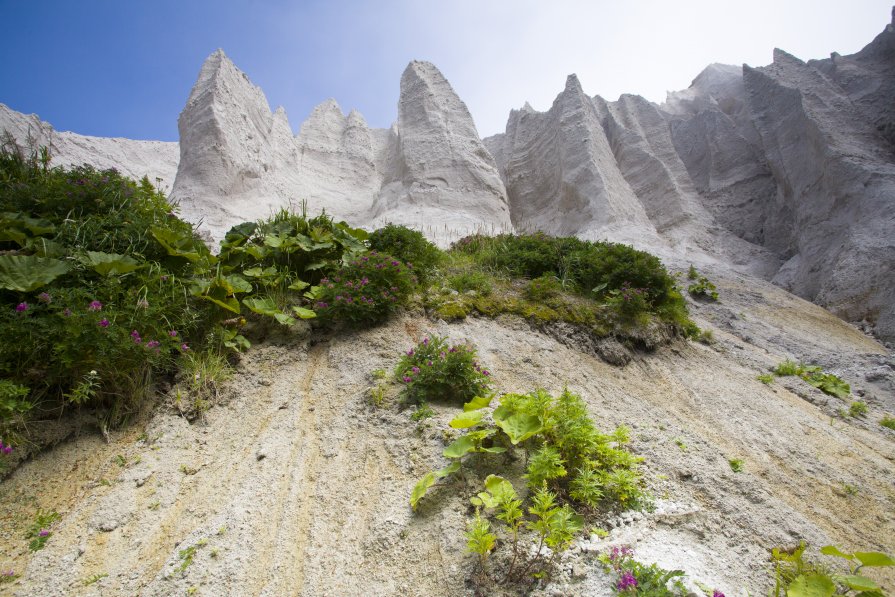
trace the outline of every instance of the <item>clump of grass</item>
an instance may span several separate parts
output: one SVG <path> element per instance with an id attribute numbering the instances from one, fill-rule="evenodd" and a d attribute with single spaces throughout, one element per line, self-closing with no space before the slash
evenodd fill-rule
<path id="1" fill-rule="evenodd" d="M 770 374 L 761 374 L 756 377 L 756 379 L 766 385 L 770 385 L 774 379 L 774 375 Z"/>
<path id="2" fill-rule="evenodd" d="M 740 459 L 733 458 L 728 461 L 731 470 L 736 473 L 739 473 L 743 471 L 744 461 Z"/>
<path id="3" fill-rule="evenodd" d="M 853 418 L 865 417 L 868 411 L 868 407 L 866 403 L 862 401 L 853 401 L 850 406 L 848 411 L 848 415 Z"/>
<path id="4" fill-rule="evenodd" d="M 891 430 L 895 430 L 895 417 L 890 416 L 886 414 L 880 421 L 880 425 Z"/>

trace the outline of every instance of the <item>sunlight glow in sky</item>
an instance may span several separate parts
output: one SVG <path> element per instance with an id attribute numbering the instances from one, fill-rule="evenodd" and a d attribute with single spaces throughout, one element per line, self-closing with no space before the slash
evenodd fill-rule
<path id="1" fill-rule="evenodd" d="M 35 113 L 58 129 L 99 136 L 177 140 L 177 119 L 204 59 L 219 46 L 265 93 L 272 108 L 284 105 L 294 131 L 317 104 L 333 96 L 345 112 L 356 107 L 373 127 L 388 127 L 395 119 L 401 72 L 412 58 L 431 61 L 443 72 L 470 109 L 482 137 L 503 131 L 509 111 L 529 101 L 536 110 L 548 109 L 570 73 L 577 73 L 586 92 L 614 100 L 622 93 L 635 93 L 660 103 L 668 90 L 685 89 L 703 68 L 713 62 L 759 66 L 769 63 L 775 46 L 805 60 L 855 52 L 871 41 L 891 20 L 892 0 L 659 1 L 485 0 L 382 0 L 377 2 L 256 0 L 157 0 L 146 2 L 46 0 L 39 2 L 0 0 L 5 32 L 1 38 L 0 101 L 21 112 Z"/>

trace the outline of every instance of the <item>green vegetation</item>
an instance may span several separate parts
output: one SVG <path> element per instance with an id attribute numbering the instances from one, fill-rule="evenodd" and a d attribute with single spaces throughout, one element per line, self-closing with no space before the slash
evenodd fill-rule
<path id="1" fill-rule="evenodd" d="M 686 575 L 682 570 L 667 571 L 654 564 L 646 565 L 634 559 L 634 551 L 628 546 L 615 546 L 606 553 L 600 554 L 599 558 L 605 569 L 614 575 L 615 579 L 613 588 L 616 595 L 640 595 L 654 597 L 680 597 L 689 594 L 681 579 Z M 714 597 L 724 597 L 720 592 L 714 591 Z"/>
<path id="2" fill-rule="evenodd" d="M 93 575 L 92 575 L 84 580 L 83 583 L 84 586 L 89 586 L 96 583 L 104 578 L 108 577 L 110 575 L 107 573 L 98 573 Z"/>
<path id="3" fill-rule="evenodd" d="M 866 403 L 862 401 L 853 401 L 850 406 L 848 412 L 848 416 L 855 418 L 867 416 L 866 415 L 868 411 L 868 407 Z"/>
<path id="4" fill-rule="evenodd" d="M 59 520 L 60 516 L 57 512 L 53 511 L 49 512 L 38 510 L 35 515 L 34 520 L 28 530 L 25 538 L 30 540 L 29 545 L 30 551 L 35 552 L 44 548 L 46 543 L 52 535 L 51 528 L 54 523 Z"/>
<path id="5" fill-rule="evenodd" d="M 478 363 L 476 349 L 465 344 L 448 345 L 447 339 L 434 335 L 425 338 L 401 357 L 394 371 L 394 378 L 403 384 L 401 394 L 406 403 L 420 403 L 432 400 L 439 400 L 461 404 L 487 392 L 490 385 L 490 372 Z"/>
<path id="6" fill-rule="evenodd" d="M 774 379 L 774 374 L 761 374 L 756 377 L 756 379 L 766 385 L 770 385 Z"/>
<path id="7" fill-rule="evenodd" d="M 736 473 L 739 473 L 743 471 L 744 461 L 741 459 L 734 459 L 736 458 L 727 460 L 732 471 Z"/>
<path id="8" fill-rule="evenodd" d="M 895 430 L 895 417 L 890 416 L 886 414 L 880 421 L 880 425 L 889 429 Z"/>
<path id="9" fill-rule="evenodd" d="M 688 272 L 688 279 L 694 282 L 688 286 L 688 293 L 695 298 L 700 298 L 714 302 L 718 300 L 719 297 L 716 286 L 705 276 L 699 274 L 695 268 L 691 265 Z"/>
<path id="10" fill-rule="evenodd" d="M 688 319 L 683 300 L 671 276 L 656 257 L 625 245 L 583 241 L 571 237 L 557 238 L 538 233 L 529 235 L 470 236 L 456 242 L 449 255 L 453 265 L 463 267 L 476 266 L 496 279 L 503 277 L 532 280 L 522 292 L 507 292 L 508 284 L 499 284 L 505 296 L 490 308 L 487 302 L 470 305 L 483 314 L 493 315 L 487 311 L 514 312 L 525 310 L 519 305 L 513 305 L 513 300 L 548 302 L 562 290 L 591 300 L 581 312 L 575 313 L 576 301 L 561 301 L 566 311 L 565 315 L 547 315 L 545 319 L 582 319 L 584 323 L 605 325 L 611 328 L 619 324 L 645 324 L 653 318 L 686 329 L 695 327 Z"/>
<path id="11" fill-rule="evenodd" d="M 391 255 L 403 262 L 414 271 L 420 282 L 424 284 L 433 276 L 437 267 L 443 258 L 442 252 L 418 231 L 393 224 L 389 224 L 369 234 L 369 245 L 372 250 Z"/>
<path id="12" fill-rule="evenodd" d="M 443 456 L 451 460 L 449 466 L 427 473 L 415 486 L 410 498 L 411 507 L 416 511 L 426 494 L 442 480 L 459 472 L 464 464 L 476 458 L 476 466 L 494 464 L 494 460 L 477 460 L 489 455 L 506 454 L 512 458 L 520 450 L 525 454 L 526 472 L 522 477 L 528 489 L 527 499 L 520 497 L 510 481 L 494 473 L 485 480 L 485 490 L 471 499 L 477 513 L 466 531 L 468 550 L 479 556 L 478 581 L 480 585 L 491 579 L 486 569 L 489 555 L 497 548 L 499 535 L 504 535 L 513 552 L 501 582 L 518 582 L 531 577 L 539 578 L 549 575 L 560 554 L 569 547 L 574 536 L 584 528 L 584 521 L 575 508 L 587 513 L 618 505 L 625 508 L 640 507 L 645 496 L 637 467 L 641 460 L 622 448 L 628 440 L 628 430 L 622 426 L 610 435 L 600 433 L 589 416 L 583 400 L 566 389 L 556 398 L 542 389 L 526 394 L 502 394 L 498 407 L 491 409 L 492 395 L 476 396 L 463 405 L 463 410 L 450 421 L 449 427 L 464 432 L 444 449 Z M 522 556 L 518 543 L 522 531 L 533 532 L 538 548 L 532 557 Z"/>
<path id="13" fill-rule="evenodd" d="M 833 374 L 823 372 L 821 367 L 813 365 L 806 365 L 789 360 L 785 360 L 779 364 L 773 369 L 773 373 L 778 376 L 796 376 L 800 377 L 808 383 L 825 393 L 843 399 L 849 398 L 850 393 L 850 385 L 837 376 Z"/>
<path id="14" fill-rule="evenodd" d="M 807 546 L 803 540 L 794 550 L 773 549 L 771 555 L 775 573 L 774 597 L 830 597 L 837 595 L 848 595 L 853 593 L 862 597 L 883 597 L 884 593 L 876 582 L 860 573 L 863 568 L 895 566 L 895 560 L 887 554 L 876 552 L 862 552 L 846 553 L 831 545 L 825 546 L 820 550 L 820 554 L 844 560 L 848 566 L 848 574 L 835 573 L 826 567 L 807 560 L 804 556 Z"/>

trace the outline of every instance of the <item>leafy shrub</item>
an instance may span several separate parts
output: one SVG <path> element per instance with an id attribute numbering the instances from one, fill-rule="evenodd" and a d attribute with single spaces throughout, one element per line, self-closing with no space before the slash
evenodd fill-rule
<path id="1" fill-rule="evenodd" d="M 419 403 L 431 400 L 441 400 L 457 403 L 463 403 L 488 392 L 490 388 L 490 373 L 478 363 L 476 348 L 462 344 L 448 346 L 447 339 L 434 335 L 425 338 L 415 347 L 402 356 L 394 371 L 395 378 L 404 384 L 401 394 L 406 402 Z"/>
<path id="2" fill-rule="evenodd" d="M 738 473 L 743 471 L 743 464 L 744 464 L 742 459 L 731 459 L 728 461 L 730 467 L 733 472 Z"/>
<path id="3" fill-rule="evenodd" d="M 880 420 L 880 425 L 889 429 L 895 430 L 895 417 L 887 415 Z"/>
<path id="4" fill-rule="evenodd" d="M 384 253 L 392 255 L 412 267 L 420 283 L 425 283 L 430 279 L 435 269 L 443 257 L 443 253 L 420 232 L 403 226 L 389 223 L 384 227 L 376 230 L 369 235 L 369 245 L 371 249 Z"/>
<path id="5" fill-rule="evenodd" d="M 173 370 L 178 355 L 189 350 L 189 342 L 201 339 L 214 318 L 210 308 L 191 299 L 192 274 L 199 263 L 206 265 L 213 257 L 188 224 L 177 217 L 168 201 L 146 179 L 136 184 L 112 170 L 100 171 L 87 167 L 49 169 L 34 151 L 29 158 L 16 146 L 8 143 L 0 153 L 0 250 L 7 252 L 0 260 L 0 375 L 15 386 L 29 388 L 29 402 L 47 411 L 71 404 L 105 407 L 108 423 L 118 422 L 144 399 L 155 373 Z M 23 411 L 21 401 L 12 410 Z"/>
<path id="6" fill-rule="evenodd" d="M 713 302 L 718 300 L 719 296 L 716 286 L 705 276 L 700 276 L 696 282 L 688 286 L 688 292 L 695 298 L 702 298 Z"/>
<path id="7" fill-rule="evenodd" d="M 527 479 L 533 490 L 545 484 L 559 494 L 593 509 L 608 499 L 624 506 L 632 506 L 644 497 L 637 465 L 641 460 L 623 449 L 628 440 L 628 430 L 621 426 L 611 435 L 602 434 L 596 428 L 581 397 L 565 389 L 556 399 L 542 389 L 528 394 L 506 394 L 502 396 L 500 405 L 493 413 L 494 423 L 506 433 L 513 444 L 525 442 L 533 454 L 529 460 Z"/>
<path id="8" fill-rule="evenodd" d="M 30 392 L 28 388 L 5 379 L 0 379 L 0 432 L 4 429 L 5 425 L 28 412 L 33 407 L 32 403 L 26 400 Z"/>
<path id="9" fill-rule="evenodd" d="M 771 374 L 761 374 L 756 377 L 757 380 L 766 385 L 770 385 L 774 380 L 774 376 Z"/>
<path id="10" fill-rule="evenodd" d="M 404 264 L 390 256 L 371 251 L 360 256 L 334 273 L 331 278 L 323 278 L 313 306 L 318 316 L 324 321 L 345 323 L 351 325 L 366 325 L 381 321 L 406 302 L 416 282 L 412 273 Z"/>

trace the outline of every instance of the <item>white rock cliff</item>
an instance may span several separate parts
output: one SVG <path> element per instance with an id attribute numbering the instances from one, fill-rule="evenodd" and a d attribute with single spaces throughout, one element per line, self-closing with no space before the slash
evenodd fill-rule
<path id="1" fill-rule="evenodd" d="M 25 116 L 0 105 L 0 124 L 21 142 L 29 135 L 52 149 L 55 164 L 92 163 L 171 184 L 177 166 L 171 197 L 180 204 L 184 215 L 212 238 L 221 238 L 230 226 L 306 201 L 311 214 L 320 210 L 368 229 L 391 221 L 418 228 L 443 245 L 469 232 L 533 231 L 631 243 L 679 264 L 693 262 L 759 276 L 828 308 L 845 319 L 870 321 L 883 339 L 895 340 L 895 39 L 895 28 L 891 24 L 858 54 L 804 62 L 779 50 L 768 67 L 709 65 L 687 90 L 671 93 L 663 105 L 655 105 L 638 96 L 624 95 L 614 102 L 586 95 L 574 74 L 546 113 L 527 105 L 510 113 L 505 133 L 481 140 L 468 109 L 435 65 L 412 61 L 401 78 L 397 120 L 390 129 L 371 129 L 356 110 L 346 115 L 333 99 L 318 105 L 295 136 L 282 107 L 272 112 L 263 93 L 219 49 L 206 60 L 179 120 L 180 144 L 166 143 L 95 138 L 57 132 L 34 116 Z"/>

